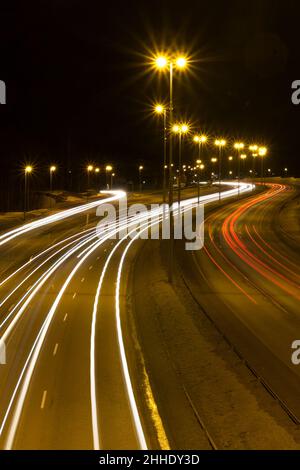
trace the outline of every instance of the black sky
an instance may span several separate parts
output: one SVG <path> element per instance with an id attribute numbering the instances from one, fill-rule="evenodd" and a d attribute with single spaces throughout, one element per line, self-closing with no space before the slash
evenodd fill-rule
<path id="1" fill-rule="evenodd" d="M 286 165 L 296 174 L 300 175 L 299 156 L 299 128 L 300 108 L 291 104 L 291 82 L 300 78 L 299 30 L 300 14 L 299 2 L 290 0 L 157 1 L 116 1 L 42 0 L 28 2 L 0 2 L 0 79 L 5 80 L 7 87 L 7 105 L 0 108 L 0 162 L 13 179 L 19 164 L 27 158 L 36 160 L 41 166 L 55 160 L 64 167 L 78 167 L 91 158 L 102 163 L 113 160 L 124 173 L 141 161 L 149 165 L 159 160 L 158 122 L 146 112 L 152 99 L 165 98 L 167 91 L 166 82 L 147 69 L 144 54 L 155 47 L 171 46 L 189 50 L 193 59 L 193 73 L 175 80 L 175 105 L 178 116 L 187 116 L 199 127 L 205 128 L 214 135 L 219 133 L 227 137 L 259 140 L 271 147 L 272 167 L 279 169 Z"/>

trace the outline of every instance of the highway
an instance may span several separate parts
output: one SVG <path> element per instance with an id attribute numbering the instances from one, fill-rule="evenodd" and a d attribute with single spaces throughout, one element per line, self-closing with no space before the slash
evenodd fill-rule
<path id="1" fill-rule="evenodd" d="M 145 233 L 151 224 L 156 225 L 162 221 L 162 209 L 153 209 L 151 216 L 140 214 L 130 219 L 126 217 L 120 221 L 120 226 L 111 225 L 99 236 L 95 230 L 95 209 L 100 201 L 93 201 L 93 206 L 81 205 L 74 211 L 66 211 L 2 235 L 0 248 L 5 254 L 2 261 L 3 270 L 0 282 L 0 333 L 7 346 L 7 365 L 0 367 L 0 446 L 6 449 L 130 449 L 169 448 L 168 434 L 163 412 L 156 405 L 157 398 L 147 377 L 136 364 L 143 360 L 143 351 L 139 350 L 128 324 L 127 305 L 130 300 L 132 266 L 141 246 L 135 231 L 137 223 Z M 201 305 L 225 333 L 292 413 L 300 417 L 295 393 L 299 387 L 299 372 L 290 362 L 290 347 L 298 328 L 297 303 L 299 299 L 298 283 L 300 274 L 292 240 L 287 241 L 280 228 L 274 229 L 274 213 L 294 193 L 287 186 L 274 184 L 265 192 L 231 202 L 231 197 L 237 195 L 237 189 L 225 188 L 222 194 L 223 205 L 210 213 L 206 222 L 206 239 L 203 251 L 186 253 L 183 242 L 176 242 L 176 255 L 187 284 Z M 101 198 L 101 202 L 117 202 L 125 196 L 123 192 L 116 191 Z M 217 205 L 218 193 L 203 195 L 201 203 Z M 190 198 L 182 202 L 182 210 L 190 211 L 197 198 Z M 124 226 L 130 232 L 121 239 L 111 238 Z M 242 184 L 241 195 L 249 193 L 252 185 Z M 89 225 L 85 225 L 86 213 L 90 213 Z"/>
<path id="2" fill-rule="evenodd" d="M 290 225 L 291 233 L 283 228 L 281 212 L 295 197 L 299 197 L 298 190 L 289 186 L 278 184 L 269 184 L 266 192 L 223 207 L 210 214 L 206 220 L 205 245 L 203 250 L 186 256 L 182 247 L 178 246 L 178 255 L 185 283 L 201 308 L 223 334 L 236 351 L 296 423 L 300 423 L 300 404 L 299 400 L 300 370 L 291 360 L 291 345 L 298 338 L 300 329 L 299 305 L 300 295 L 300 269 L 299 240 L 294 226 Z"/>

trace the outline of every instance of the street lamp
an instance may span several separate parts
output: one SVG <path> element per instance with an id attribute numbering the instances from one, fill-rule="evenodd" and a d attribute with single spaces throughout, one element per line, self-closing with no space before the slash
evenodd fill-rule
<path id="1" fill-rule="evenodd" d="M 55 165 L 51 165 L 53 166 L 50 166 L 49 172 L 50 180 L 50 192 L 52 192 L 53 186 L 53 174 L 56 172 L 57 168 Z"/>
<path id="2" fill-rule="evenodd" d="M 163 71 L 168 70 L 169 72 L 169 128 L 173 128 L 173 69 L 183 70 L 187 68 L 188 62 L 184 56 L 180 55 L 171 57 L 163 55 L 159 55 L 154 58 L 154 65 L 157 70 Z M 170 243 L 169 264 L 168 277 L 170 284 L 173 279 L 173 263 L 174 241 L 174 225 L 173 202 L 173 172 L 172 168 L 173 158 L 173 137 L 171 131 L 169 138 L 169 200 L 170 220 Z"/>
<path id="3" fill-rule="evenodd" d="M 201 155 L 202 145 L 206 143 L 207 141 L 207 136 L 203 135 L 195 135 L 193 140 L 194 140 L 195 143 L 198 144 L 198 157 L 197 164 L 201 164 L 202 163 L 201 159 Z M 199 176 L 198 178 L 198 203 L 199 205 L 200 195 L 200 185 Z"/>
<path id="4" fill-rule="evenodd" d="M 88 165 L 87 168 L 87 202 L 88 200 L 88 193 L 90 185 L 90 174 L 93 170 L 94 169 L 93 165 Z"/>
<path id="5" fill-rule="evenodd" d="M 115 173 L 111 173 L 111 190 L 113 187 L 113 183 L 115 175 Z"/>
<path id="6" fill-rule="evenodd" d="M 110 165 L 106 165 L 105 169 L 106 175 L 106 185 L 107 189 L 111 189 L 110 188 L 108 181 L 108 177 L 109 173 L 111 173 L 113 171 L 113 167 Z"/>
<path id="7" fill-rule="evenodd" d="M 234 147 L 237 151 L 237 155 L 238 169 L 238 197 L 240 194 L 240 151 L 244 149 L 245 146 L 244 143 L 240 142 L 236 142 L 234 145 Z"/>
<path id="8" fill-rule="evenodd" d="M 215 144 L 219 149 L 219 203 L 221 200 L 221 180 L 222 162 L 222 150 L 223 148 L 226 144 L 226 140 L 222 139 L 217 139 L 215 140 Z"/>
<path id="9" fill-rule="evenodd" d="M 212 169 L 211 176 L 215 176 L 215 174 L 213 170 L 214 170 L 214 164 L 218 162 L 218 159 L 214 157 L 212 159 L 211 157 Z"/>
<path id="10" fill-rule="evenodd" d="M 24 189 L 24 221 L 26 217 L 26 211 L 29 210 L 29 200 L 28 175 L 32 173 L 33 169 L 33 167 L 29 165 L 27 165 L 24 169 L 24 184 L 25 182 Z"/>
<path id="11" fill-rule="evenodd" d="M 258 145 L 250 145 L 249 148 L 250 152 L 251 151 L 253 159 L 252 166 L 252 179 L 254 178 L 256 170 L 255 166 L 255 160 L 258 154 L 257 155 L 258 149 Z M 254 188 L 254 185 L 253 186 Z"/>
<path id="12" fill-rule="evenodd" d="M 163 149 L 163 202 L 165 205 L 166 201 L 166 185 L 167 181 L 166 180 L 167 158 L 167 111 L 166 107 L 160 104 L 157 104 L 154 109 L 156 114 L 161 115 L 163 115 L 163 144 L 164 142 Z"/>
<path id="13" fill-rule="evenodd" d="M 243 168 L 242 166 L 243 170 L 243 178 L 245 174 L 245 160 L 247 159 L 247 155 L 246 154 L 242 154 L 241 153 L 240 158 L 242 160 Z"/>
<path id="14" fill-rule="evenodd" d="M 189 125 L 185 123 L 181 124 L 175 124 L 173 127 L 173 132 L 179 135 L 179 152 L 178 169 L 179 167 L 178 174 L 178 210 L 180 210 L 181 198 L 181 187 L 182 167 L 182 137 L 189 132 Z"/>
<path id="15" fill-rule="evenodd" d="M 200 164 L 198 168 L 198 173 L 197 171 L 198 177 L 198 206 L 200 203 L 200 173 L 205 169 L 205 165 L 204 164 Z"/>
<path id="16" fill-rule="evenodd" d="M 142 172 L 144 168 L 143 165 L 140 165 L 138 169 L 139 169 L 139 191 L 142 192 Z"/>
<path id="17" fill-rule="evenodd" d="M 267 154 L 267 148 L 265 147 L 259 147 L 258 152 L 258 154 L 261 158 L 261 181 L 263 185 L 265 185 L 264 164 L 264 159 Z"/>
<path id="18" fill-rule="evenodd" d="M 230 170 L 231 166 L 230 162 L 234 161 L 233 160 L 233 156 L 229 156 L 228 158 L 229 164 L 229 175 L 232 175 L 232 171 Z"/>

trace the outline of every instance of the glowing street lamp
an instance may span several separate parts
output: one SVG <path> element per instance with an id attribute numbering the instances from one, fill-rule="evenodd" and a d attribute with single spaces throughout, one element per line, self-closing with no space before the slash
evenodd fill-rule
<path id="1" fill-rule="evenodd" d="M 51 165 L 53 166 L 50 166 L 49 170 L 50 184 L 50 192 L 52 192 L 53 186 L 53 174 L 56 172 L 57 168 L 55 165 Z"/>
<path id="2" fill-rule="evenodd" d="M 168 59 L 164 56 L 157 56 L 155 60 L 155 64 L 157 69 L 165 69 L 167 67 L 168 63 Z"/>
<path id="3" fill-rule="evenodd" d="M 28 176 L 33 172 L 33 168 L 31 165 L 27 165 L 24 169 L 24 221 L 26 218 L 26 211 L 29 210 L 29 189 Z"/>
<path id="4" fill-rule="evenodd" d="M 109 175 L 113 170 L 113 169 L 112 165 L 108 164 L 108 166 L 107 164 L 105 168 L 106 178 L 106 185 L 107 189 L 111 189 L 109 184 L 108 181 Z"/>
<path id="5" fill-rule="evenodd" d="M 193 140 L 194 140 L 195 143 L 198 144 L 198 155 L 197 164 L 199 165 L 202 163 L 201 156 L 202 145 L 206 143 L 207 141 L 207 136 L 203 135 L 195 135 Z M 200 185 L 199 176 L 198 178 L 198 203 L 199 205 L 200 197 Z"/>
<path id="6" fill-rule="evenodd" d="M 251 153 L 253 158 L 252 167 L 252 177 L 254 178 L 256 170 L 255 160 L 258 155 L 258 145 L 254 144 L 249 146 L 249 149 Z M 254 189 L 254 184 L 253 187 Z"/>
<path id="7" fill-rule="evenodd" d="M 113 182 L 115 177 L 115 173 L 113 173 L 115 172 L 111 173 L 111 190 L 113 187 Z"/>
<path id="8" fill-rule="evenodd" d="M 241 154 L 240 157 L 243 167 L 242 165 L 243 176 L 244 178 L 245 170 L 245 160 L 247 159 L 247 155 L 245 154 Z"/>
<path id="9" fill-rule="evenodd" d="M 259 147 L 258 151 L 258 155 L 261 157 L 261 181 L 264 186 L 265 184 L 265 176 L 264 163 L 264 159 L 267 154 L 267 148 L 265 147 Z"/>
<path id="10" fill-rule="evenodd" d="M 187 58 L 182 55 L 163 55 L 161 54 L 154 57 L 154 65 L 157 70 L 169 72 L 169 128 L 173 128 L 173 73 L 174 69 L 183 70 L 187 68 L 188 62 Z M 169 138 L 169 207 L 171 212 L 173 207 L 173 171 L 172 167 L 173 159 L 173 135 L 171 131 Z M 170 283 L 172 283 L 173 277 L 174 231 L 174 216 L 173 211 L 170 215 L 170 245 L 169 260 L 168 279 Z"/>
<path id="11" fill-rule="evenodd" d="M 139 171 L 139 189 L 141 193 L 142 190 L 142 172 L 144 169 L 143 165 L 140 165 L 138 169 Z"/>
<path id="12" fill-rule="evenodd" d="M 94 169 L 93 165 L 89 164 L 87 167 L 87 201 L 88 199 L 88 193 L 90 185 L 90 174 Z"/>
<path id="13" fill-rule="evenodd" d="M 179 167 L 178 174 L 178 207 L 180 210 L 181 198 L 181 189 L 182 169 L 182 137 L 188 133 L 189 131 L 189 124 L 185 123 L 180 123 L 182 124 L 174 124 L 173 129 L 172 127 L 173 133 L 174 133 L 178 135 L 179 139 L 179 150 L 178 169 Z"/>
<path id="14" fill-rule="evenodd" d="M 230 171 L 231 169 L 231 163 L 233 160 L 233 156 L 229 156 L 228 158 L 229 164 L 229 175 L 232 175 L 232 171 Z"/>
<path id="15" fill-rule="evenodd" d="M 205 165 L 200 163 L 199 168 L 197 172 L 198 178 L 197 184 L 198 188 L 198 196 L 197 194 L 198 200 L 198 206 L 200 203 L 200 175 L 201 177 L 200 173 L 202 173 L 205 168 Z"/>
<path id="16" fill-rule="evenodd" d="M 222 150 L 225 146 L 226 144 L 226 140 L 222 139 L 217 139 L 215 140 L 215 144 L 219 149 L 219 203 L 221 200 L 221 181 L 222 163 Z"/>
<path id="17" fill-rule="evenodd" d="M 240 152 L 244 149 L 245 145 L 244 143 L 240 142 L 236 142 L 234 145 L 235 150 L 236 148 L 237 153 L 238 171 L 238 197 L 240 194 Z"/>
<path id="18" fill-rule="evenodd" d="M 211 157 L 212 169 L 211 176 L 215 176 L 215 174 L 213 170 L 214 170 L 214 166 L 218 161 L 218 159 L 214 157 L 212 159 Z"/>

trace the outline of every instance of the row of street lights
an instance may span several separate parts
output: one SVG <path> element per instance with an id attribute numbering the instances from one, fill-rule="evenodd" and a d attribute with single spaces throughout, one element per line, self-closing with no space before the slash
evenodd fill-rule
<path id="1" fill-rule="evenodd" d="M 29 175 L 33 173 L 34 169 L 32 165 L 26 165 L 24 168 L 24 208 L 23 215 L 24 221 L 26 217 L 26 213 L 29 209 Z M 107 189 L 112 189 L 115 175 L 113 171 L 113 165 L 106 165 L 105 167 L 106 181 L 106 185 Z M 88 199 L 88 190 L 90 186 L 90 177 L 91 173 L 99 174 L 101 171 L 100 167 L 95 167 L 90 164 L 86 167 L 87 177 L 87 201 Z M 49 184 L 50 192 L 54 191 L 53 190 L 53 177 L 57 170 L 57 166 L 51 165 L 49 168 Z"/>
<path id="2" fill-rule="evenodd" d="M 167 180 L 166 173 L 168 169 L 169 177 L 169 195 L 168 199 L 170 210 L 173 206 L 173 188 L 174 184 L 173 173 L 173 135 L 177 134 L 179 140 L 178 175 L 178 209 L 180 212 L 181 194 L 182 164 L 182 140 L 189 132 L 189 125 L 185 123 L 173 123 L 173 76 L 174 70 L 182 71 L 188 67 L 188 59 L 181 55 L 176 56 L 164 55 L 160 55 L 153 58 L 153 67 L 160 71 L 167 71 L 169 76 L 169 103 L 168 107 L 161 104 L 157 104 L 154 109 L 156 113 L 163 116 L 163 195 L 163 201 L 166 202 Z M 219 202 L 221 199 L 221 190 L 222 168 L 223 151 L 227 143 L 225 139 L 219 137 L 214 143 L 218 148 L 219 153 L 218 158 L 212 158 L 211 161 L 219 164 L 218 176 L 219 184 Z M 170 214 L 170 243 L 169 262 L 168 277 L 170 282 L 172 282 L 173 272 L 174 230 L 174 213 Z M 198 146 L 198 153 L 197 168 L 202 171 L 204 167 L 202 162 L 201 155 L 202 146 L 207 143 L 208 139 L 206 135 L 202 134 L 194 135 L 194 141 Z M 256 145 L 250 145 L 249 149 L 254 157 L 260 155 L 262 163 L 262 179 L 264 184 L 264 158 L 267 153 L 267 148 Z M 241 153 L 245 146 L 242 142 L 238 142 L 233 145 L 238 153 L 238 178 L 240 181 L 240 160 L 245 161 L 246 155 Z M 199 170 L 198 173 L 198 204 L 200 200 L 200 191 Z M 167 138 L 169 143 L 169 159 L 167 163 Z M 169 118 L 167 124 L 167 115 Z"/>

